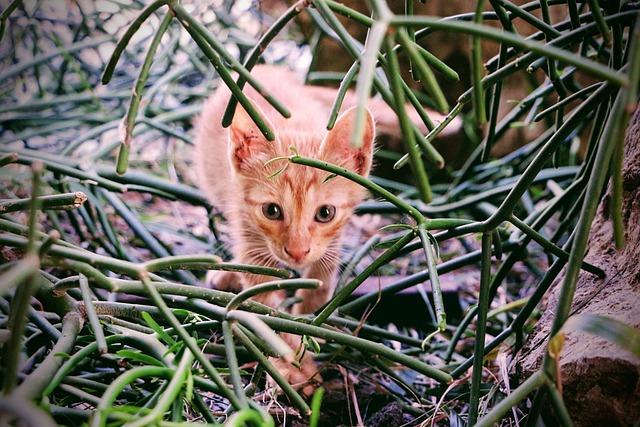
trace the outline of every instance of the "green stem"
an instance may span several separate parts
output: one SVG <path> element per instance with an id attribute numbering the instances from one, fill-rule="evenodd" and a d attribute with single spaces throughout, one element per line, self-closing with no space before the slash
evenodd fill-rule
<path id="1" fill-rule="evenodd" d="M 222 395 L 228 399 L 235 409 L 241 409 L 242 403 L 236 396 L 227 386 L 212 363 L 204 355 L 199 348 L 197 343 L 184 328 L 166 304 L 161 295 L 151 282 L 145 271 L 140 273 L 140 279 L 147 289 L 151 298 L 166 319 L 174 329 L 177 334 L 202 366 L 207 373 L 220 389 Z"/>
<path id="2" fill-rule="evenodd" d="M 601 191 L 608 174 L 608 166 L 616 146 L 618 138 L 624 138 L 625 127 L 622 120 L 624 119 L 623 106 L 624 91 L 621 91 L 617 96 L 598 144 L 595 161 L 593 168 L 593 174 L 587 184 L 585 200 L 582 208 L 577 226 L 574 240 L 563 282 L 552 327 L 550 333 L 551 337 L 561 329 L 569 314 L 573 300 L 576 285 L 588 242 L 591 225 L 599 203 Z"/>
<path id="3" fill-rule="evenodd" d="M 364 353 L 385 358 L 400 364 L 421 373 L 442 383 L 449 383 L 453 380 L 450 375 L 416 358 L 408 356 L 401 352 L 396 351 L 386 345 L 374 342 L 322 327 L 314 326 L 261 315 L 265 323 L 274 329 L 296 334 L 301 335 L 307 335 L 334 341 L 339 344 L 349 346 L 355 348 Z"/>
<path id="4" fill-rule="evenodd" d="M 225 355 L 234 392 L 243 408 L 248 407 L 247 397 L 242 389 L 244 389 L 241 376 L 234 344 L 234 335 L 233 335 L 231 322 L 224 320 L 222 324 L 224 339 Z"/>
<path id="5" fill-rule="evenodd" d="M 203 26 L 196 20 L 179 4 L 174 4 L 172 8 L 180 22 L 203 52 L 230 91 L 242 106 L 268 141 L 273 141 L 276 136 L 234 80 L 229 71 L 215 50 L 211 47 L 211 42 L 215 40 Z M 259 87 L 254 78 L 245 70 L 245 78 L 248 76 L 251 82 Z M 240 68 L 244 69 L 241 65 Z"/>
<path id="6" fill-rule="evenodd" d="M 480 390 L 483 376 L 484 354 L 484 349 L 486 330 L 487 315 L 489 308 L 489 300 L 491 273 L 491 233 L 487 232 L 482 234 L 482 258 L 477 315 L 475 339 L 474 344 L 474 359 L 469 402 L 470 406 L 468 420 L 469 425 L 475 425 L 478 418 L 479 405 L 480 401 Z"/>
<path id="7" fill-rule="evenodd" d="M 266 292 L 270 292 L 280 290 L 312 289 L 322 285 L 321 281 L 313 279 L 291 279 L 286 281 L 278 280 L 276 281 L 266 282 L 247 288 L 236 295 L 227 305 L 227 310 L 231 311 L 236 309 L 248 299 Z"/>
<path id="8" fill-rule="evenodd" d="M 281 16 L 273 24 L 263 35 L 256 45 L 247 56 L 244 64 L 244 68 L 249 71 L 254 67 L 270 42 L 275 38 L 286 25 L 290 21 L 300 13 L 306 5 L 306 0 L 300 0 L 294 4 Z M 225 111 L 221 122 L 223 127 L 227 127 L 231 124 L 237 103 L 236 97 L 231 97 Z M 247 80 L 240 75 L 236 83 L 241 90 L 243 88 Z"/>
<path id="9" fill-rule="evenodd" d="M 515 226 L 544 248 L 552 253 L 561 259 L 568 260 L 570 255 L 568 253 L 545 238 L 527 224 L 512 215 L 509 221 Z M 602 279 L 606 276 L 603 270 L 584 261 L 581 268 L 595 275 Z"/>
<path id="10" fill-rule="evenodd" d="M 474 123 L 477 128 L 482 128 L 486 122 L 486 110 L 484 101 L 482 80 L 483 70 L 482 52 L 481 45 L 482 38 L 477 35 L 473 35 L 471 39 L 471 73 L 473 85 L 472 88 L 472 100 L 474 108 Z M 478 26 L 482 26 L 484 4 L 484 0 L 476 0 L 476 6 L 474 18 L 474 24 Z"/>
<path id="11" fill-rule="evenodd" d="M 316 316 L 311 325 L 318 326 L 325 322 L 360 285 L 372 274 L 379 268 L 389 262 L 395 255 L 399 251 L 415 238 L 415 231 L 410 231 L 395 243 L 383 254 L 377 258 L 361 273 L 336 294 L 317 316 Z"/>
<path id="12" fill-rule="evenodd" d="M 612 35 L 611 31 L 604 18 L 602 12 L 599 2 L 596 0 L 587 0 L 594 21 L 597 26 L 600 33 L 606 45 L 610 45 L 612 41 Z"/>
<path id="13" fill-rule="evenodd" d="M 155 0 L 144 9 L 129 26 L 124 34 L 117 44 L 104 70 L 102 77 L 102 83 L 106 85 L 110 82 L 117 63 L 122 53 L 133 36 L 147 19 L 158 9 L 163 6 L 174 2 L 177 0 Z"/>
<path id="14" fill-rule="evenodd" d="M 564 427 L 573 427 L 573 422 L 565 404 L 562 396 L 559 390 L 554 384 L 551 383 L 547 385 L 547 389 L 549 394 L 549 399 L 555 410 L 555 413 L 560 425 Z"/>
<path id="15" fill-rule="evenodd" d="M 11 14 L 18 6 L 22 4 L 22 0 L 13 0 L 2 12 L 0 15 L 0 42 L 3 38 L 4 34 L 7 20 Z"/>
<path id="16" fill-rule="evenodd" d="M 206 206 L 210 205 L 208 201 L 199 190 L 191 186 L 161 178 L 150 173 L 134 170 L 129 170 L 125 176 L 120 176 L 114 171 L 112 167 L 97 166 L 95 170 L 98 176 L 124 185 L 125 188 L 135 185 L 143 187 L 152 188 L 170 194 L 176 198 L 196 205 Z"/>
<path id="17" fill-rule="evenodd" d="M 483 25 L 466 22 L 442 20 L 434 17 L 420 16 L 407 17 L 397 16 L 390 22 L 393 27 L 416 26 L 421 27 L 428 26 L 435 30 L 441 30 L 459 32 L 488 39 L 508 45 L 522 51 L 529 51 L 535 54 L 552 58 L 564 63 L 572 65 L 597 77 L 604 79 L 618 86 L 627 87 L 630 83 L 627 76 L 598 63 L 575 54 L 570 54 L 567 50 L 557 47 L 565 43 L 567 39 L 571 39 L 578 33 L 586 36 L 596 29 L 594 24 L 584 25 L 577 30 L 569 32 L 547 44 L 542 43 L 529 39 L 524 39 L 516 35 Z M 638 12 L 632 11 L 609 16 L 607 20 L 625 19 L 634 15 Z"/>
<path id="18" fill-rule="evenodd" d="M 91 38 L 81 42 L 74 43 L 66 47 L 49 51 L 45 54 L 39 55 L 31 60 L 27 61 L 21 61 L 13 66 L 5 68 L 4 72 L 0 76 L 0 82 L 5 82 L 17 75 L 27 70 L 34 69 L 38 64 L 46 63 L 57 57 L 98 46 L 113 40 L 113 36 L 104 36 L 106 37 Z"/>
<path id="19" fill-rule="evenodd" d="M 610 84 L 605 84 L 574 110 L 572 114 L 539 151 L 536 156 L 531 162 L 516 184 L 505 198 L 496 212 L 484 222 L 485 230 L 489 230 L 494 228 L 503 221 L 510 217 L 515 207 L 520 201 L 522 195 L 529 187 L 533 180 L 548 161 L 550 156 L 573 130 L 579 122 L 583 121 L 585 115 L 592 111 L 593 107 L 601 102 L 614 89 Z"/>
<path id="20" fill-rule="evenodd" d="M 461 113 L 464 106 L 465 105 L 461 103 L 457 103 L 454 107 L 444 119 L 432 130 L 427 135 L 424 139 L 424 142 L 430 144 L 446 127 L 450 123 Z M 393 166 L 394 169 L 399 169 L 406 164 L 409 160 L 409 154 L 404 154 Z"/>
<path id="21" fill-rule="evenodd" d="M 84 171 L 75 166 L 68 166 L 62 163 L 66 161 L 62 158 L 59 163 L 57 157 L 34 150 L 8 150 L 0 145 L 0 153 L 17 152 L 19 156 L 17 163 L 21 164 L 30 165 L 40 162 L 44 164 L 45 168 L 50 171 L 78 179 L 104 188 L 110 191 L 119 192 L 126 191 L 126 188 L 122 185 L 110 180 L 102 178 L 90 170 Z M 67 160 L 66 164 L 72 163 L 72 160 Z"/>
<path id="22" fill-rule="evenodd" d="M 255 333 L 257 337 L 263 340 L 265 344 L 272 348 L 276 355 L 289 362 L 294 360 L 295 354 L 293 350 L 271 329 L 256 314 L 244 311 L 236 310 L 227 312 L 226 319 L 237 321 Z"/>
<path id="23" fill-rule="evenodd" d="M 507 413 L 509 411 L 535 390 L 541 387 L 547 383 L 548 379 L 543 371 L 537 371 L 509 395 L 492 408 L 488 413 L 475 424 L 475 427 L 491 427 L 499 424 Z"/>
<path id="24" fill-rule="evenodd" d="M 163 36 L 171 23 L 173 17 L 170 13 L 166 13 L 150 44 L 146 55 L 138 74 L 131 98 L 124 120 L 124 132 L 122 145 L 117 158 L 116 172 L 122 176 L 127 170 L 133 130 L 143 92 L 148 79 L 150 69 L 158 47 Z"/>
<path id="25" fill-rule="evenodd" d="M 435 77 L 433 72 L 426 62 L 424 57 L 419 52 L 415 40 L 411 40 L 406 28 L 400 28 L 397 33 L 399 41 L 410 57 L 412 61 L 412 66 L 427 90 L 433 98 L 437 110 L 445 115 L 449 108 L 446 98 Z"/>
<path id="26" fill-rule="evenodd" d="M 564 98 L 552 106 L 544 110 L 539 112 L 533 119 L 534 122 L 538 122 L 544 118 L 548 115 L 564 107 L 572 102 L 582 98 L 591 93 L 600 87 L 603 84 L 599 82 L 584 88 L 576 92 L 571 95 Z"/>
<path id="27" fill-rule="evenodd" d="M 27 322 L 27 315 L 30 305 L 29 301 L 35 290 L 36 270 L 31 270 L 30 274 L 23 274 L 24 281 L 21 286 L 17 287 L 10 306 L 6 329 L 11 331 L 9 342 L 2 350 L 1 360 L 6 368 L 3 384 L 4 395 L 10 394 L 18 382 L 18 372 L 20 360 L 20 355 L 23 345 L 23 340 Z M 26 245 L 25 249 L 29 258 L 38 257 L 38 248 L 36 242 L 36 238 L 39 232 L 37 228 L 40 203 L 38 197 L 41 190 L 41 182 L 42 162 L 32 164 L 32 174 L 31 197 L 30 201 Z M 26 259 L 26 263 L 35 263 L 34 259 Z"/>
<path id="28" fill-rule="evenodd" d="M 83 301 L 84 303 L 84 309 L 93 331 L 96 342 L 101 353 L 106 353 L 108 350 L 103 330 L 99 320 L 92 300 L 91 293 L 86 276 L 80 273 L 79 279 L 79 283 Z"/>
<path id="29" fill-rule="evenodd" d="M 363 244 L 353 253 L 349 259 L 347 264 L 340 275 L 339 280 L 335 287 L 334 294 L 341 290 L 343 288 L 346 281 L 353 273 L 356 267 L 373 247 L 375 247 L 380 241 L 380 234 L 375 234 Z"/>
<path id="30" fill-rule="evenodd" d="M 77 192 L 75 193 L 69 193 L 46 196 L 41 196 L 37 197 L 38 202 L 42 210 L 53 209 L 75 209 L 81 207 L 88 197 L 83 193 Z M 32 202 L 31 198 L 27 199 L 0 199 L 0 213 L 7 213 L 29 209 Z"/>
<path id="31" fill-rule="evenodd" d="M 360 62 L 356 60 L 352 65 L 341 81 L 331 110 L 329 115 L 329 119 L 326 128 L 330 131 L 334 126 L 339 114 L 345 97 L 352 84 L 354 79 L 358 76 L 358 72 L 360 68 Z"/>
<path id="32" fill-rule="evenodd" d="M 179 395 L 184 386 L 188 388 L 193 387 L 188 383 L 193 380 L 190 372 L 194 357 L 190 351 L 184 351 L 180 359 L 180 362 L 173 374 L 165 390 L 158 401 L 150 412 L 144 416 L 139 418 L 132 422 L 127 424 L 130 427 L 143 427 L 153 425 L 163 418 L 165 412 Z"/>
<path id="33" fill-rule="evenodd" d="M 415 219 L 417 223 L 429 223 L 420 212 L 420 211 L 381 186 L 374 183 L 358 174 L 341 167 L 322 161 L 294 154 L 286 159 L 293 163 L 300 164 L 324 170 L 334 174 L 342 176 L 364 187 L 385 199 L 403 211 L 407 213 Z"/>
<path id="34" fill-rule="evenodd" d="M 258 347 L 253 343 L 241 329 L 234 325 L 233 330 L 235 334 L 249 352 L 255 357 L 258 362 L 271 377 L 280 387 L 285 395 L 290 398 L 294 406 L 298 408 L 303 414 L 310 414 L 310 409 L 306 402 L 301 397 L 283 376 L 274 366 Z"/>
<path id="35" fill-rule="evenodd" d="M 404 99 L 401 81 L 401 75 L 396 54 L 393 48 L 392 38 L 388 35 L 385 39 L 385 45 L 388 61 L 387 76 L 390 82 L 391 89 L 394 99 L 394 103 L 399 120 L 402 132 L 404 145 L 409 155 L 409 159 L 412 169 L 420 197 L 423 202 L 428 203 L 432 201 L 433 196 L 426 171 L 420 155 L 415 145 L 415 134 L 413 130 L 411 122 L 404 107 Z"/>
<path id="36" fill-rule="evenodd" d="M 138 350 L 142 353 L 162 361 L 167 364 L 170 362 L 164 357 L 168 349 L 160 344 L 158 340 L 149 335 L 137 332 L 128 328 L 127 335 L 113 335 L 106 338 L 107 345 L 112 345 L 123 344 Z M 96 352 L 98 351 L 98 346 L 96 342 L 92 342 L 72 355 L 55 374 L 51 376 L 46 387 L 42 393 L 43 397 L 49 396 L 75 368 Z"/>
<path id="37" fill-rule="evenodd" d="M 27 400 L 36 400 L 42 395 L 50 384 L 51 379 L 59 370 L 62 365 L 67 359 L 65 354 L 71 354 L 84 323 L 82 316 L 77 312 L 70 312 L 64 318 L 62 322 L 62 333 L 60 338 L 53 347 L 45 359 L 38 366 L 34 371 L 30 373 L 27 377 L 14 392 L 13 395 Z"/>
<path id="38" fill-rule="evenodd" d="M 5 396 L 0 401 L 0 412 L 3 416 L 7 416 L 3 414 L 13 414 L 17 420 L 25 421 L 25 425 L 43 427 L 54 427 L 59 426 L 50 415 L 37 405 L 31 401 L 16 397 L 17 396 Z M 19 4 L 20 0 L 15 1 Z"/>
<path id="39" fill-rule="evenodd" d="M 543 32 L 548 39 L 552 39 L 562 35 L 559 31 L 550 25 L 550 23 L 540 19 L 520 6 L 514 4 L 507 0 L 495 0 L 497 4 L 498 4 L 514 16 L 510 18 L 516 17 L 520 18 L 537 29 Z"/>
<path id="40" fill-rule="evenodd" d="M 151 366 L 139 366 L 126 371 L 113 381 L 109 386 L 103 395 L 98 406 L 97 406 L 91 423 L 91 427 L 105 427 L 107 418 L 115 409 L 113 405 L 118 396 L 127 386 L 138 378 L 149 377 L 156 377 L 166 379 L 174 377 L 174 371 L 172 368 Z"/>
<path id="41" fill-rule="evenodd" d="M 244 95 L 241 89 L 231 77 L 220 59 L 222 58 L 245 80 L 268 102 L 285 118 L 291 115 L 287 108 L 269 93 L 262 85 L 234 56 L 230 54 L 221 42 L 212 34 L 206 28 L 202 23 L 192 17 L 180 3 L 171 4 L 171 8 L 185 28 L 203 51 L 223 80 L 237 99 L 269 141 L 274 140 L 274 135 L 252 105 Z"/>
<path id="42" fill-rule="evenodd" d="M 447 326 L 443 297 L 437 268 L 437 262 L 432 245 L 437 245 L 437 242 L 433 241 L 429 237 L 428 233 L 423 225 L 420 225 L 417 229 L 417 233 L 420 238 L 427 261 L 427 264 L 434 302 L 436 317 L 437 329 L 441 332 L 445 331 Z"/>
<path id="43" fill-rule="evenodd" d="M 6 295 L 9 290 L 14 287 L 17 288 L 22 287 L 24 283 L 28 283 L 32 275 L 36 274 L 40 266 L 40 258 L 34 254 L 28 254 L 13 267 L 4 272 L 0 276 L 0 295 Z"/>

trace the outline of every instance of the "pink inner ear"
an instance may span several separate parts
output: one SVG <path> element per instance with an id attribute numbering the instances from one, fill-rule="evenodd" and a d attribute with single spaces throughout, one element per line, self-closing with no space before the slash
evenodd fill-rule
<path id="1" fill-rule="evenodd" d="M 265 157 L 270 151 L 270 143 L 264 136 L 260 130 L 242 106 L 238 105 L 232 122 L 229 128 L 229 151 L 231 162 L 237 171 L 241 171 L 251 159 Z M 261 110 L 255 103 L 251 102 L 254 107 L 269 127 L 273 130 L 273 126 Z"/>
<path id="2" fill-rule="evenodd" d="M 333 129 L 327 133 L 321 151 L 324 157 L 328 161 L 342 166 L 363 176 L 367 176 L 371 168 L 373 153 L 373 143 L 375 135 L 375 127 L 373 118 L 368 110 L 365 116 L 364 130 L 362 143 L 360 147 L 354 147 L 351 143 L 351 136 L 353 131 L 356 109 L 355 107 L 351 107 L 339 117 Z"/>

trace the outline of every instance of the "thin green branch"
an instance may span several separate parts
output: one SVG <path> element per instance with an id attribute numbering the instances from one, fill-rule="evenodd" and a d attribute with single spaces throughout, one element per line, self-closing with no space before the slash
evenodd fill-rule
<path id="1" fill-rule="evenodd" d="M 46 411 L 31 401 L 13 396 L 4 396 L 0 401 L 0 412 L 5 416 L 5 414 L 12 414 L 19 420 L 24 421 L 28 426 L 49 427 L 55 427 L 59 425 Z M 21 2 L 19 0 L 15 2 Z"/>
<path id="2" fill-rule="evenodd" d="M 184 328 L 166 304 L 161 295 L 151 282 L 146 272 L 142 271 L 139 276 L 141 281 L 147 289 L 151 298 L 162 313 L 165 318 L 174 329 L 177 334 L 202 366 L 205 371 L 219 388 L 222 395 L 227 398 L 236 409 L 242 409 L 242 403 L 236 396 L 227 386 L 216 369 L 207 357 L 205 357 L 194 339 Z"/>
<path id="3" fill-rule="evenodd" d="M 422 244 L 427 261 L 427 265 L 435 308 L 437 328 L 441 332 L 445 331 L 447 327 L 446 314 L 444 308 L 444 303 L 437 267 L 437 261 L 434 253 L 434 249 L 437 251 L 437 242 L 430 237 L 423 224 L 417 227 L 417 232 Z M 432 248 L 433 244 L 436 248 Z"/>
<path id="4" fill-rule="evenodd" d="M 401 81 L 401 75 L 396 54 L 393 48 L 393 42 L 391 36 L 385 37 L 385 47 L 387 54 L 388 61 L 387 76 L 390 82 L 391 91 L 394 98 L 394 103 L 399 120 L 402 133 L 404 146 L 409 155 L 409 160 L 420 197 L 423 202 L 428 203 L 432 201 L 433 196 L 426 171 L 420 155 L 415 145 L 415 134 L 412 128 L 411 122 L 404 107 L 404 99 Z"/>
<path id="5" fill-rule="evenodd" d="M 415 231 L 410 231 L 396 242 L 383 254 L 377 258 L 369 265 L 365 268 L 366 269 L 350 282 L 345 285 L 330 301 L 314 319 L 311 324 L 317 326 L 325 322 L 355 290 L 361 284 L 372 274 L 379 268 L 389 262 L 395 255 L 395 254 L 415 238 Z"/>
<path id="6" fill-rule="evenodd" d="M 244 389 L 241 376 L 234 344 L 234 335 L 232 329 L 232 325 L 229 321 L 225 320 L 222 325 L 224 340 L 225 354 L 233 389 L 237 397 L 239 402 L 242 406 L 244 408 L 248 407 L 247 397 L 242 389 Z"/>
<path id="7" fill-rule="evenodd" d="M 74 193 L 69 193 L 46 196 L 41 196 L 37 197 L 40 206 L 42 210 L 55 209 L 60 209 L 64 210 L 69 209 L 77 209 L 87 200 L 87 196 L 81 192 L 76 192 Z M 0 213 L 7 213 L 29 209 L 32 202 L 31 198 L 27 199 L 0 199 Z"/>
<path id="8" fill-rule="evenodd" d="M 118 156 L 116 166 L 116 172 L 121 175 L 127 171 L 129 154 L 131 149 L 132 135 L 144 89 L 148 78 L 150 69 L 162 38 L 169 27 L 173 18 L 173 16 L 168 12 L 164 17 L 155 33 L 153 38 L 148 48 L 147 53 L 138 74 L 129 105 L 124 120 L 123 141 Z"/>
<path id="9" fill-rule="evenodd" d="M 312 289 L 314 289 L 322 285 L 321 281 L 313 279 L 292 279 L 285 281 L 282 280 L 266 282 L 247 288 L 236 295 L 227 305 L 227 310 L 231 311 L 236 309 L 248 299 L 266 292 L 270 292 L 278 290 Z"/>
<path id="10" fill-rule="evenodd" d="M 177 0 L 155 0 L 146 7 L 143 10 L 133 22 L 128 26 L 126 31 L 118 42 L 104 70 L 101 80 L 103 84 L 108 84 L 112 77 L 113 73 L 122 53 L 132 38 L 146 20 L 157 10 L 161 7 L 167 5 L 176 1 Z"/>
<path id="11" fill-rule="evenodd" d="M 169 379 L 173 377 L 174 371 L 172 368 L 152 366 L 146 365 L 130 369 L 119 376 L 109 386 L 103 395 L 97 407 L 91 420 L 91 427 L 105 427 L 108 416 L 113 414 L 118 408 L 113 406 L 117 397 L 127 386 L 138 378 L 151 377 L 156 377 L 165 379 Z"/>
<path id="12" fill-rule="evenodd" d="M 15 389 L 13 395 L 28 400 L 33 400 L 39 398 L 45 389 L 49 386 L 51 379 L 58 371 L 63 363 L 66 359 L 65 355 L 72 353 L 76 341 L 84 323 L 82 316 L 77 312 L 70 312 L 64 318 L 62 322 L 63 327 L 61 337 L 53 347 L 47 356 L 29 376 Z"/>
<path id="13" fill-rule="evenodd" d="M 491 259 L 492 255 L 491 246 L 491 233 L 485 232 L 482 236 L 482 260 L 480 278 L 478 304 L 475 336 L 474 345 L 474 359 L 469 402 L 470 407 L 468 419 L 469 425 L 475 425 L 478 418 L 480 398 L 480 391 L 483 375 L 484 355 L 484 350 L 487 322 L 487 314 L 489 310 L 489 300 L 491 273 Z"/>
<path id="14" fill-rule="evenodd" d="M 420 77 L 420 80 L 433 98 L 436 108 L 440 113 L 445 114 L 449 111 L 449 107 L 443 92 L 435 77 L 434 73 L 426 62 L 425 58 L 421 55 L 415 42 L 411 40 L 410 36 L 405 28 L 400 28 L 397 33 L 399 42 L 405 49 L 412 61 L 412 66 L 414 70 L 414 74 Z"/>
<path id="15" fill-rule="evenodd" d="M 278 385 L 286 396 L 290 398 L 293 404 L 304 414 L 310 414 L 310 409 L 306 402 L 301 397 L 283 376 L 260 350 L 237 325 L 234 325 L 232 330 L 245 347 Z"/>
<path id="16" fill-rule="evenodd" d="M 161 394 L 160 398 L 149 413 L 128 424 L 131 427 L 143 427 L 155 424 L 162 419 L 165 413 L 179 395 L 184 387 L 190 388 L 192 385 L 191 366 L 195 356 L 189 351 L 185 351 L 181 356 L 178 366 L 172 371 L 172 375 L 165 391 Z"/>
<path id="17" fill-rule="evenodd" d="M 250 71 L 254 67 L 269 44 L 291 20 L 298 16 L 303 11 L 306 6 L 306 0 L 299 0 L 294 4 L 281 16 L 273 24 L 263 35 L 256 45 L 247 56 L 243 66 L 246 70 Z M 231 97 L 224 113 L 221 123 L 223 127 L 227 127 L 231 124 L 237 103 L 236 97 Z M 247 80 L 240 75 L 236 83 L 241 90 L 243 88 Z"/>
<path id="18" fill-rule="evenodd" d="M 509 411 L 520 402 L 524 400 L 527 396 L 547 383 L 548 379 L 543 371 L 537 371 L 509 395 L 492 408 L 488 413 L 475 424 L 476 427 L 491 427 L 501 422 L 503 418 L 507 413 Z"/>
<path id="19" fill-rule="evenodd" d="M 93 330 L 93 332 L 96 342 L 101 353 L 105 354 L 108 350 L 103 330 L 94 307 L 91 293 L 86 276 L 79 274 L 79 284 L 84 304 L 83 308 Z"/>

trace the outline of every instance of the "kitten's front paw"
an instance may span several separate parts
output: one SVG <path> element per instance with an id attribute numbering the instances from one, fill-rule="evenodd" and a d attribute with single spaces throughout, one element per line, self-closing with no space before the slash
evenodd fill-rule
<path id="1" fill-rule="evenodd" d="M 318 368 L 310 355 L 306 354 L 300 362 L 300 368 L 282 359 L 271 359 L 272 363 L 288 382 L 292 385 L 294 389 L 300 390 L 305 397 L 310 397 L 318 386 L 322 384 L 322 378 L 318 372 Z M 267 387 L 273 387 L 280 389 L 279 385 L 269 376 L 267 383 Z"/>
<path id="2" fill-rule="evenodd" d="M 217 270 L 211 270 L 206 273 L 205 283 L 206 287 L 224 291 L 238 293 L 246 286 L 243 280 L 242 274 L 234 272 Z"/>

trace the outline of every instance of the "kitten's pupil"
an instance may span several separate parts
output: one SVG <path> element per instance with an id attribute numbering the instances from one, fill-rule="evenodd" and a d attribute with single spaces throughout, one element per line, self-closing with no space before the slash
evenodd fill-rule
<path id="1" fill-rule="evenodd" d="M 265 217 L 271 220 L 281 220 L 283 216 L 281 207 L 280 206 L 274 203 L 267 203 L 262 206 L 262 211 Z"/>
<path id="2" fill-rule="evenodd" d="M 322 223 L 330 222 L 334 217 L 336 212 L 336 208 L 331 205 L 322 205 L 318 210 L 315 216 L 315 220 Z"/>

